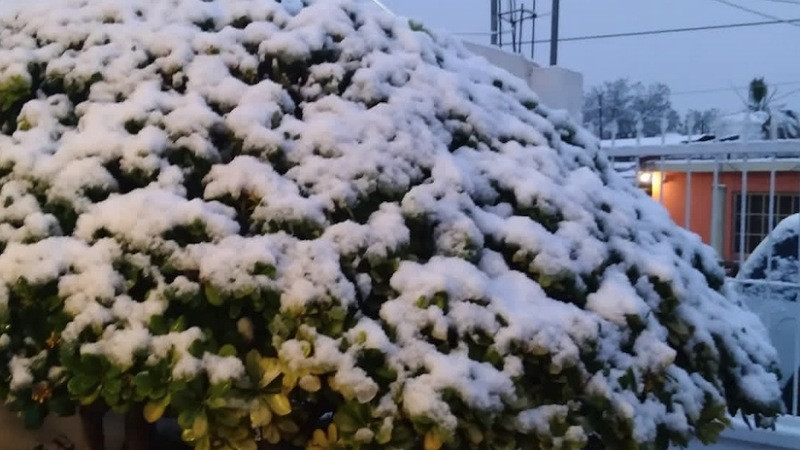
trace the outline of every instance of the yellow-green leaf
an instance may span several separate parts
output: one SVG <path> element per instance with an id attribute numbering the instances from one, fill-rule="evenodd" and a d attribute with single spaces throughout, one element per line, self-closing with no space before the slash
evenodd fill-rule
<path id="1" fill-rule="evenodd" d="M 278 377 L 281 373 L 280 364 L 277 358 L 262 358 L 259 364 L 261 370 L 263 374 L 261 380 L 259 384 L 262 388 L 267 386 Z"/>
<path id="2" fill-rule="evenodd" d="M 79 399 L 79 403 L 84 406 L 90 405 L 94 403 L 97 399 L 99 396 L 101 391 L 101 387 L 99 385 L 94 391 L 94 392 L 88 395 L 84 396 Z"/>
<path id="3" fill-rule="evenodd" d="M 289 400 L 287 396 L 281 393 L 276 394 L 272 394 L 266 395 L 266 399 L 271 410 L 276 414 L 280 416 L 283 416 L 291 413 L 291 405 Z"/>
<path id="4" fill-rule="evenodd" d="M 260 353 L 256 350 L 251 350 L 246 354 L 245 361 L 245 365 L 246 371 L 248 375 L 254 383 L 260 382 L 263 374 L 260 363 L 261 359 Z"/>
<path id="5" fill-rule="evenodd" d="M 276 421 L 276 425 L 279 429 L 281 431 L 287 434 L 294 434 L 298 432 L 299 428 L 296 423 L 290 420 L 286 419 L 281 419 Z"/>
<path id="6" fill-rule="evenodd" d="M 218 288 L 214 287 L 213 285 L 207 284 L 204 288 L 204 292 L 207 299 L 210 304 L 216 306 L 220 306 L 224 303 L 220 292 Z"/>
<path id="7" fill-rule="evenodd" d="M 194 442 L 197 438 L 192 429 L 183 429 L 181 433 L 181 439 L 185 442 L 190 442 L 188 443 Z"/>
<path id="8" fill-rule="evenodd" d="M 259 427 L 268 425 L 272 420 L 272 411 L 266 403 L 259 401 L 258 405 L 255 409 L 251 411 L 250 416 L 251 423 L 253 427 Z"/>
<path id="9" fill-rule="evenodd" d="M 262 430 L 263 435 L 266 440 L 271 444 L 277 444 L 280 440 L 280 435 L 278 429 L 273 425 L 269 425 Z"/>
<path id="10" fill-rule="evenodd" d="M 218 352 L 219 356 L 228 357 L 233 357 L 237 356 L 237 352 L 236 347 L 230 344 L 225 344 L 220 348 Z"/>
<path id="11" fill-rule="evenodd" d="M 425 434 L 424 441 L 424 450 L 438 450 L 442 447 L 442 443 L 441 439 L 435 431 L 430 431 Z"/>
<path id="12" fill-rule="evenodd" d="M 200 439 L 195 446 L 195 450 L 211 450 L 211 446 L 210 439 L 207 437 Z"/>
<path id="13" fill-rule="evenodd" d="M 169 404 L 171 399 L 169 393 L 167 395 L 161 398 L 162 399 L 152 400 L 145 404 L 143 412 L 144 417 L 147 422 L 153 423 L 159 420 L 163 415 L 166 409 Z"/>
<path id="14" fill-rule="evenodd" d="M 205 414 L 201 413 L 196 416 L 192 424 L 192 431 L 195 436 L 205 436 L 208 431 L 208 422 L 207 418 Z"/>

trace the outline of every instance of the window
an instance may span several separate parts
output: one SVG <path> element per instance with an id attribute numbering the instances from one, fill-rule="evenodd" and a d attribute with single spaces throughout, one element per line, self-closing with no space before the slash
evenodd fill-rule
<path id="1" fill-rule="evenodd" d="M 744 240 L 745 250 L 747 254 L 751 253 L 755 248 L 769 233 L 769 215 L 770 199 L 768 193 L 748 193 L 747 198 Z M 773 227 L 777 225 L 780 221 L 794 213 L 800 212 L 800 194 L 775 193 Z M 740 253 L 740 226 L 742 218 L 741 209 L 741 194 L 735 194 L 734 199 L 733 248 L 735 253 Z"/>

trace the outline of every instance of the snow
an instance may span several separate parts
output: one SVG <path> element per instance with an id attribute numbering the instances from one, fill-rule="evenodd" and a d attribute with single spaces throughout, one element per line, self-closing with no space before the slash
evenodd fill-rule
<path id="1" fill-rule="evenodd" d="M 798 235 L 800 235 L 800 214 L 793 214 L 780 221 L 768 235 L 753 251 L 745 261 L 737 277 L 742 280 L 755 279 L 793 283 L 798 282 L 798 252 L 800 248 L 798 244 Z M 789 296 L 785 299 L 792 300 Z"/>
<path id="2" fill-rule="evenodd" d="M 115 327 L 109 327 L 104 331 L 102 340 L 97 343 L 90 343 L 84 344 L 81 348 L 81 354 L 98 354 L 106 357 L 116 366 L 123 370 L 129 369 L 134 364 L 134 354 L 139 351 L 143 351 L 148 349 L 151 337 L 148 330 L 139 326 L 139 327 L 124 329 L 115 329 Z"/>
<path id="3" fill-rule="evenodd" d="M 595 312 L 605 319 L 621 325 L 626 324 L 626 316 L 641 316 L 646 314 L 646 305 L 630 284 L 626 277 L 619 269 L 612 266 L 607 270 L 602 283 L 597 291 L 587 296 L 587 309 Z"/>
<path id="4" fill-rule="evenodd" d="M 750 140 L 756 140 L 765 138 L 763 131 L 763 127 L 770 117 L 769 113 L 762 111 L 745 111 L 737 113 L 725 115 L 717 119 L 713 126 L 714 134 L 722 138 L 734 136 L 739 136 L 739 139 Z"/>
<path id="5" fill-rule="evenodd" d="M 219 384 L 240 378 L 244 375 L 245 369 L 241 360 L 235 357 L 221 357 L 217 355 L 209 353 L 205 353 L 202 358 L 202 366 L 208 374 L 209 380 L 212 384 Z"/>
<path id="6" fill-rule="evenodd" d="M 31 359 L 18 356 L 11 356 L 11 359 L 8 363 L 11 374 L 11 379 L 9 385 L 10 389 L 19 389 L 27 387 L 34 381 L 33 375 L 31 373 L 30 369 Z"/>
<path id="7" fill-rule="evenodd" d="M 175 378 L 207 377 L 211 383 L 244 383 L 245 369 L 240 357 L 218 355 L 201 323 L 188 323 L 185 331 L 154 332 L 153 318 L 176 320 L 174 302 L 196 302 L 193 307 L 212 312 L 235 333 L 297 373 L 318 375 L 345 399 L 374 405 L 376 423 L 424 418 L 451 435 L 464 415 L 447 397 L 488 416 L 488 428 L 510 414 L 519 433 L 543 432 L 544 422 L 564 415 L 563 406 L 540 404 L 519 395 L 536 376 L 528 367 L 545 359 L 541 371 L 570 380 L 577 405 L 593 394 L 607 400 L 616 421 L 635 417 L 633 433 L 637 440 L 652 442 L 661 428 L 688 437 L 705 409 L 731 401 L 733 408 L 775 415 L 780 391 L 773 368 L 776 357 L 757 318 L 732 300 L 733 292 L 708 282 L 725 277 L 712 251 L 669 220 L 667 212 L 616 174 L 594 138 L 562 113 L 546 109 L 521 81 L 471 55 L 454 39 L 411 30 L 407 23 L 356 1 L 188 0 L 70 0 L 29 6 L 0 18 L 0 87 L 15 74 L 33 83 L 28 67 L 43 67 L 46 81 L 65 85 L 55 94 L 43 88 L 21 108 L 21 126 L 0 135 L 0 313 L 19 304 L 19 280 L 40 286 L 54 281 L 68 321 L 59 337 L 128 371 L 165 362 Z M 11 373 L 12 391 L 35 381 L 28 350 L 17 345 L 0 351 L 0 374 Z M 665 406 L 620 380 L 630 375 L 640 387 L 649 376 L 661 377 L 670 399 Z M 378 351 L 397 378 L 382 385 L 359 359 L 366 350 Z M 580 408 L 570 406 L 565 441 L 584 442 L 588 433 L 575 418 Z M 268 317 L 239 311 L 273 295 L 278 303 Z M 345 310 L 344 330 L 324 321 Z M 188 348 L 200 340 L 208 351 L 191 354 Z M 267 342 L 251 342 L 264 329 Z M 248 25 L 233 23 L 242 16 L 253 19 Z M 715 366 L 724 351 L 728 367 Z"/>
<path id="8" fill-rule="evenodd" d="M 640 137 L 639 139 L 635 138 L 623 138 L 612 140 L 606 139 L 602 141 L 602 147 L 627 147 L 643 145 L 645 146 L 662 145 L 662 144 L 667 145 L 684 144 L 696 140 L 704 135 L 689 135 L 672 132 L 664 133 L 663 140 L 662 136 Z"/>
<path id="9" fill-rule="evenodd" d="M 800 235 L 800 214 L 793 214 L 781 220 L 747 258 L 737 276 L 737 289 L 743 301 L 770 325 L 769 335 L 778 352 L 783 385 L 786 386 L 797 369 L 794 346 L 797 331 L 794 323 L 785 319 L 796 314 L 797 296 L 800 271 L 798 267 L 798 235 Z"/>

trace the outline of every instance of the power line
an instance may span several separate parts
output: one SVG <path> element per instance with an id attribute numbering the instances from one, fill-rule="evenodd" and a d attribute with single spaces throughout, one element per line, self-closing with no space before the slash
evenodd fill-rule
<path id="1" fill-rule="evenodd" d="M 776 3 L 791 4 L 796 5 L 800 5 L 800 1 L 794 0 L 762 0 Z"/>
<path id="2" fill-rule="evenodd" d="M 382 1 L 378 0 L 372 0 L 373 2 L 374 3 L 386 12 L 391 14 L 394 15 L 395 15 L 393 11 L 383 4 Z"/>
<path id="3" fill-rule="evenodd" d="M 453 32 L 448 32 L 448 34 L 456 36 L 489 36 L 503 34 L 505 35 L 514 33 L 513 29 L 493 32 L 491 31 L 475 31 Z M 552 14 L 551 10 L 543 13 L 537 13 L 536 18 L 548 17 Z"/>
<path id="4" fill-rule="evenodd" d="M 800 93 L 800 88 L 798 88 L 783 94 L 772 100 L 775 101 L 782 100 L 784 99 L 795 94 Z"/>
<path id="5" fill-rule="evenodd" d="M 674 33 L 703 31 L 760 26 L 773 25 L 784 23 L 800 23 L 800 18 L 788 19 L 763 21 L 701 26 L 641 31 L 605 34 L 578 36 L 559 38 L 560 42 L 590 40 L 629 37 Z M 550 39 L 540 39 L 532 42 L 536 44 L 545 43 L 549 43 Z M 528 44 L 531 42 L 523 42 L 523 44 Z"/>
<path id="6" fill-rule="evenodd" d="M 504 31 L 490 32 L 492 31 L 478 32 L 452 32 L 448 34 L 458 36 L 484 36 L 501 35 L 499 34 L 507 35 L 515 32 L 512 30 L 502 30 Z"/>
<path id="7" fill-rule="evenodd" d="M 744 89 L 748 89 L 748 86 L 728 86 L 730 87 L 719 88 L 715 88 L 692 90 L 681 91 L 675 92 L 671 92 L 671 95 L 676 96 L 682 95 L 697 94 L 711 93 L 720 92 L 724 92 L 732 90 Z M 783 86 L 796 85 L 800 84 L 800 81 L 790 81 L 792 82 L 773 83 L 769 83 L 769 86 Z"/>
<path id="8" fill-rule="evenodd" d="M 793 23 L 772 15 L 753 9 L 731 2 L 727 0 L 712 0 L 717 2 L 749 13 L 754 14 L 763 18 L 771 19 L 780 21 L 793 26 L 800 27 L 800 24 Z"/>

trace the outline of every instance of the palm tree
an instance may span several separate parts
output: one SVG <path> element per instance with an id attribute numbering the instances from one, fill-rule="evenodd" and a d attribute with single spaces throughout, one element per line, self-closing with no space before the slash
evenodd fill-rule
<path id="1" fill-rule="evenodd" d="M 749 83 L 747 106 L 750 112 L 765 112 L 768 118 L 762 126 L 762 134 L 764 138 L 768 138 L 772 137 L 773 119 L 775 122 L 774 131 L 776 139 L 796 139 L 800 138 L 800 114 L 781 105 L 774 105 L 774 101 L 777 90 L 770 91 L 769 87 L 762 76 L 761 78 L 755 78 Z"/>
<path id="2" fill-rule="evenodd" d="M 749 103 L 748 106 L 751 111 L 768 111 L 769 102 L 772 100 L 772 96 L 767 97 L 769 90 L 764 78 L 755 78 L 749 83 L 748 99 Z"/>

